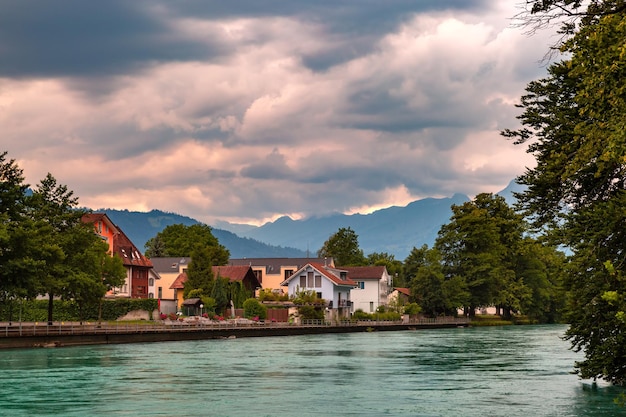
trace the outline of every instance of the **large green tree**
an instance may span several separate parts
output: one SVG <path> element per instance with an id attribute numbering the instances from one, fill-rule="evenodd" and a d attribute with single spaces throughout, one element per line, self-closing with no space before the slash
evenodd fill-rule
<path id="1" fill-rule="evenodd" d="M 626 17 L 624 1 L 592 1 L 588 3 L 568 1 L 548 1 L 546 6 L 580 7 L 583 19 L 569 26 L 571 36 L 561 47 L 567 58 L 550 66 L 547 77 L 529 84 L 526 95 L 522 97 L 521 129 L 502 132 L 507 136 L 528 145 L 528 151 L 536 157 L 537 165 L 518 179 L 529 188 L 520 197 L 521 205 L 537 228 L 545 230 L 554 241 L 568 247 L 572 254 L 567 265 L 565 288 L 569 291 L 568 318 L 570 325 L 567 334 L 575 349 L 585 351 L 585 359 L 576 365 L 580 376 L 586 378 L 601 378 L 623 385 L 626 381 L 626 327 L 623 301 L 626 296 L 626 281 L 623 277 L 626 266 L 626 214 L 624 210 L 626 202 L 626 86 L 623 81 L 626 77 Z M 537 13 L 543 13 L 537 1 Z"/>
<path id="2" fill-rule="evenodd" d="M 434 247 L 441 253 L 444 267 L 444 273 L 449 279 L 455 277 L 462 279 L 469 294 L 468 302 L 465 307 L 469 314 L 473 315 L 477 307 L 495 305 L 502 307 L 506 316 L 513 310 L 519 310 L 520 300 L 527 290 L 515 272 L 515 260 L 518 243 L 521 241 L 524 228 L 523 220 L 505 201 L 503 197 L 486 193 L 476 195 L 474 201 L 452 206 L 453 214 L 449 223 L 441 227 Z"/>
<path id="3" fill-rule="evenodd" d="M 212 233 L 211 227 L 205 224 L 196 224 L 188 226 L 181 224 L 175 224 L 166 227 L 154 237 L 148 240 L 145 253 L 147 257 L 190 257 L 195 249 L 199 247 L 207 249 L 210 256 L 210 261 L 212 265 L 226 265 L 230 256 L 229 251 L 224 247 Z"/>
<path id="4" fill-rule="evenodd" d="M 336 266 L 362 266 L 367 264 L 367 260 L 359 246 L 358 239 L 358 235 L 349 227 L 347 228 L 341 228 L 335 233 L 328 238 L 324 243 L 322 247 L 318 252 L 318 257 L 332 257 Z"/>

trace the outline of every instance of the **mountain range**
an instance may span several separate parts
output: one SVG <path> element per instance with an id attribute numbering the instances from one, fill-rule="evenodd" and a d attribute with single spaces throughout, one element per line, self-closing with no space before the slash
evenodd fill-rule
<path id="1" fill-rule="evenodd" d="M 360 247 L 366 255 L 374 252 L 391 254 L 398 260 L 403 261 L 414 247 L 419 247 L 425 244 L 432 246 L 442 225 L 447 223 L 452 215 L 451 206 L 463 204 L 471 199 L 465 194 L 456 194 L 447 198 L 428 198 L 417 200 L 403 207 L 395 206 L 379 210 L 369 214 L 338 214 L 294 220 L 286 216 L 259 226 L 232 223 L 221 221 L 211 225 L 213 234 L 230 252 L 232 258 L 315 257 L 325 241 L 340 228 L 351 228 L 357 234 Z M 201 222 L 182 215 L 155 210 L 148 212 L 136 212 L 125 210 L 101 209 L 96 211 L 105 212 L 114 223 L 122 229 L 138 248 L 145 249 L 145 243 L 168 225 L 177 224 L 190 225 Z M 513 181 L 505 189 L 497 193 L 505 198 L 510 205 L 514 202 L 513 192 L 521 191 L 521 187 Z"/>

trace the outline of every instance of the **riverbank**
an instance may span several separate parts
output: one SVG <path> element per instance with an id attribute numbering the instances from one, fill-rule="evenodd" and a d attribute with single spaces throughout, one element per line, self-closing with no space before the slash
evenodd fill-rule
<path id="1" fill-rule="evenodd" d="M 418 330 L 444 328 L 467 327 L 471 324 L 466 318 L 451 318 L 423 319 L 406 322 L 360 321 L 356 322 L 307 324 L 267 323 L 244 324 L 227 322 L 211 324 L 175 324 L 167 325 L 163 323 L 105 323 L 99 324 L 55 323 L 51 325 L 38 323 L 0 324 L 0 349 L 5 349 L 113 344 L 216 339 L 227 339 L 247 337 L 258 337 L 361 332 Z"/>

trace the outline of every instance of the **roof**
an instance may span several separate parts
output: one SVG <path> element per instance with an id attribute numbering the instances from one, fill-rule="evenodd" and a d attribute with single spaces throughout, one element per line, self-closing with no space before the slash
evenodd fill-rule
<path id="1" fill-rule="evenodd" d="M 339 267 L 340 269 L 348 272 L 348 277 L 353 280 L 358 280 L 373 279 L 380 280 L 386 272 L 386 266 L 357 266 L 355 267 Z"/>
<path id="2" fill-rule="evenodd" d="M 182 304 L 185 305 L 192 305 L 190 306 L 196 305 L 201 302 L 201 299 L 199 298 L 187 298 L 189 299 L 185 299 Z"/>
<path id="3" fill-rule="evenodd" d="M 191 261 L 191 257 L 154 257 L 150 259 L 155 270 L 160 273 L 178 273 L 181 265 L 188 265 Z"/>
<path id="4" fill-rule="evenodd" d="M 255 281 L 251 282 L 256 288 L 261 286 L 250 266 L 213 266 L 212 271 L 215 277 L 228 277 L 230 282 L 241 282 L 248 276 Z M 184 289 L 184 284 L 188 278 L 187 274 L 183 272 L 179 274 L 170 287 L 170 289 Z"/>
<path id="5" fill-rule="evenodd" d="M 393 289 L 407 296 L 410 296 L 410 290 L 409 288 L 397 287 Z"/>
<path id="6" fill-rule="evenodd" d="M 351 278 L 341 279 L 341 272 L 348 272 L 343 269 L 332 268 L 326 265 L 319 263 L 311 262 L 299 269 L 287 279 L 281 283 L 282 286 L 287 285 L 291 280 L 300 275 L 301 272 L 309 266 L 310 266 L 319 272 L 323 276 L 330 280 L 334 285 L 341 286 L 346 286 L 355 287 L 358 285 Z"/>
<path id="7" fill-rule="evenodd" d="M 122 230 L 112 222 L 110 218 L 104 213 L 87 213 L 80 219 L 85 223 L 89 223 L 93 224 L 99 221 L 104 222 L 111 230 L 113 238 L 112 245 L 112 249 L 113 253 L 119 255 L 125 266 L 137 266 L 141 267 L 152 268 L 152 262 L 140 252 L 137 248 Z"/>
<path id="8" fill-rule="evenodd" d="M 171 283 L 170 289 L 184 289 L 184 284 L 187 280 L 188 278 L 185 272 L 179 274 L 172 284 Z"/>
<path id="9" fill-rule="evenodd" d="M 254 267 L 265 267 L 265 275 L 276 275 L 281 273 L 281 268 L 287 268 L 291 267 L 297 270 L 310 263 L 315 263 L 326 264 L 334 268 L 334 262 L 333 258 L 241 258 L 239 259 L 229 259 L 229 265 L 242 265 Z"/>

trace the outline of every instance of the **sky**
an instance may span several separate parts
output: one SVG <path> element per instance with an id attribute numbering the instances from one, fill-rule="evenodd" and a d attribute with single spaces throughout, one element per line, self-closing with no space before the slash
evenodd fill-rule
<path id="1" fill-rule="evenodd" d="M 17 162 L 32 187 L 49 173 L 75 193 L 82 207 L 148 211 L 156 209 L 188 216 L 211 225 L 217 220 L 258 225 L 285 215 L 296 219 L 333 213 L 367 213 L 389 206 L 403 206 L 421 198 L 499 191 L 534 162 L 533 157 L 498 134 L 503 128 L 518 128 L 519 100 L 528 82 L 546 75 L 545 57 L 552 38 L 547 31 L 529 35 L 512 18 L 520 12 L 518 0 L 111 0 L 95 2 L 80 0 L 0 0 L 0 149 Z"/>

